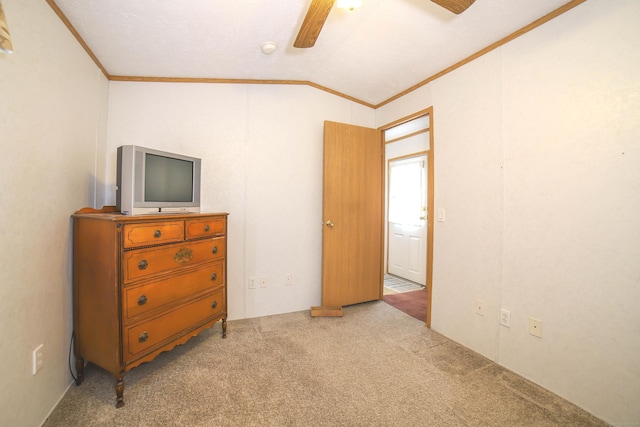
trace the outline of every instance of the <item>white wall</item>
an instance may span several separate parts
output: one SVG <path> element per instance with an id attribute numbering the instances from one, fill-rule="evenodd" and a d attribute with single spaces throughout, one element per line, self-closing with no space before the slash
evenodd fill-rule
<path id="1" fill-rule="evenodd" d="M 505 157 L 505 257 L 503 305 L 517 314 L 518 328 L 530 315 L 543 320 L 543 341 L 504 329 L 501 334 L 500 359 L 505 366 L 518 371 L 613 423 L 640 423 L 640 311 L 635 307 L 640 297 L 640 1 L 612 2 L 601 1 L 586 3 L 573 12 L 549 24 L 546 30 L 529 34 L 503 50 L 503 81 Z"/>
<path id="2" fill-rule="evenodd" d="M 640 311 L 635 306 L 640 299 L 640 78 L 640 2 L 633 0 L 613 2 L 590 0 L 560 17 L 377 111 L 378 126 L 433 105 L 435 149 L 435 207 L 447 209 L 446 223 L 435 222 L 434 274 L 432 328 L 559 394 L 612 424 L 640 425 Z M 542 339 L 528 335 L 528 316 L 543 320 Z M 500 307 L 512 311 L 512 328 L 498 326 Z M 485 300 L 488 313 L 483 317 L 473 314 L 476 297 Z"/>
<path id="3" fill-rule="evenodd" d="M 14 54 L 0 53 L 0 240 L 0 352 L 2 359 L 0 366 L 0 425 L 39 425 L 53 408 L 71 382 L 67 363 L 72 325 L 70 257 L 71 245 L 71 215 L 77 208 L 94 204 L 96 147 L 106 141 L 103 125 L 106 121 L 107 81 L 47 4 L 41 0 L 2 0 L 13 42 Z M 40 344 L 44 344 L 44 367 L 34 376 L 31 372 L 31 353 Z"/>
<path id="4" fill-rule="evenodd" d="M 202 158 L 202 211 L 229 213 L 228 247 L 228 295 L 230 320 L 310 309 L 321 302 L 322 142 L 324 120 L 331 120 L 366 126 L 374 126 L 374 110 L 307 86 L 237 85 L 182 83 L 143 83 L 111 82 L 109 97 L 109 124 L 106 204 L 115 204 L 115 153 L 118 145 L 133 144 L 191 155 Z M 267 276 L 267 288 L 248 289 L 248 278 Z M 284 286 L 286 273 L 292 273 L 293 286 Z"/>

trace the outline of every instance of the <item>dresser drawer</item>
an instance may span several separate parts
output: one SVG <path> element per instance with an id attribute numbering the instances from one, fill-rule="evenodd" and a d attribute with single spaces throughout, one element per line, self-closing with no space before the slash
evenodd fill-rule
<path id="1" fill-rule="evenodd" d="M 124 334 L 125 349 L 124 354 L 125 363 L 143 355 L 157 346 L 165 344 L 183 335 L 185 331 L 196 328 L 219 315 L 225 313 L 225 303 L 224 288 L 201 299 L 184 305 L 177 309 L 147 322 L 125 329 Z"/>
<path id="2" fill-rule="evenodd" d="M 123 232 L 123 247 L 128 248 L 183 241 L 184 239 L 184 221 L 163 221 L 165 222 L 148 223 L 128 224 L 124 225 Z"/>
<path id="3" fill-rule="evenodd" d="M 185 223 L 186 239 L 193 239 L 205 237 L 211 237 L 225 235 L 226 233 L 226 217 L 213 217 L 215 218 L 186 220 Z"/>
<path id="4" fill-rule="evenodd" d="M 217 238 L 194 242 L 163 247 L 154 247 L 128 251 L 123 253 L 123 265 L 124 281 L 125 285 L 135 280 L 161 273 L 173 271 L 177 268 L 189 267 L 197 264 L 219 259 L 225 258 L 225 237 Z"/>
<path id="5" fill-rule="evenodd" d="M 195 294 L 220 287 L 225 283 L 223 262 L 217 262 L 201 269 L 177 276 L 173 276 L 165 279 L 156 281 L 140 286 L 124 288 L 124 313 L 125 321 L 134 317 L 164 306 L 173 305 L 177 301 Z"/>

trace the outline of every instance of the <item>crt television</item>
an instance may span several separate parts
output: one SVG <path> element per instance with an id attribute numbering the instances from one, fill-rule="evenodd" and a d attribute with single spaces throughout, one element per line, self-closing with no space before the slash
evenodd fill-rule
<path id="1" fill-rule="evenodd" d="M 124 145 L 117 148 L 116 205 L 116 210 L 127 215 L 200 212 L 200 195 L 201 159 L 133 145 Z"/>

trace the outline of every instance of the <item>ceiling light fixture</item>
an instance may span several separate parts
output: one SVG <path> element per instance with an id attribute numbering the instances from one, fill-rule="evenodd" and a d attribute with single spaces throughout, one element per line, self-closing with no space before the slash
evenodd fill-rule
<path id="1" fill-rule="evenodd" d="M 278 45 L 274 42 L 266 42 L 261 45 L 261 49 L 262 51 L 265 55 L 269 55 L 273 53 L 276 49 Z"/>
<path id="2" fill-rule="evenodd" d="M 337 2 L 337 6 L 338 8 L 347 9 L 351 11 L 355 9 L 356 7 L 360 7 L 362 4 L 362 0 L 338 0 Z"/>

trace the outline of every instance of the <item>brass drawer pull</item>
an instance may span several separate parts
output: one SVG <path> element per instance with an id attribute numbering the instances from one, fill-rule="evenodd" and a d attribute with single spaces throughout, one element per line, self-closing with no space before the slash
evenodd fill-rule
<path id="1" fill-rule="evenodd" d="M 210 231 L 210 227 L 207 223 L 204 228 L 205 233 L 206 232 L 209 232 Z"/>
<path id="2" fill-rule="evenodd" d="M 214 246 L 212 250 L 213 255 L 214 254 L 217 254 L 218 252 L 218 247 L 216 246 Z"/>
<path id="3" fill-rule="evenodd" d="M 138 265 L 138 269 L 141 270 L 145 270 L 148 266 L 148 262 L 145 260 L 141 260 Z"/>
<path id="4" fill-rule="evenodd" d="M 147 341 L 148 339 L 148 333 L 145 331 L 139 335 L 138 341 L 141 343 L 143 343 Z"/>
<path id="5" fill-rule="evenodd" d="M 154 233 L 154 238 L 160 238 L 162 233 L 161 234 L 161 230 L 156 230 Z"/>
<path id="6" fill-rule="evenodd" d="M 212 304 L 211 308 L 216 308 L 218 304 L 218 303 L 215 299 Z"/>
<path id="7" fill-rule="evenodd" d="M 140 307 L 141 306 L 147 303 L 147 297 L 146 295 L 142 295 L 138 298 L 137 303 Z"/>
<path id="8" fill-rule="evenodd" d="M 213 274 L 212 272 L 211 279 L 213 281 L 217 280 L 217 274 L 215 271 Z"/>

